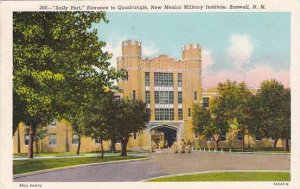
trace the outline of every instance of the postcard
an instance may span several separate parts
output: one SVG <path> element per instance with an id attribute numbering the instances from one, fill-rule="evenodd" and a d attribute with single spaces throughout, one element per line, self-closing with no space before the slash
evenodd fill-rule
<path id="1" fill-rule="evenodd" d="M 300 79 L 299 38 L 300 3 L 294 0 L 284 1 L 242 1 L 238 0 L 226 1 L 129 1 L 1 1 L 1 123 L 0 132 L 3 143 L 1 150 L 0 188 L 141 188 L 217 188 L 299 188 L 300 165 L 299 134 Z"/>

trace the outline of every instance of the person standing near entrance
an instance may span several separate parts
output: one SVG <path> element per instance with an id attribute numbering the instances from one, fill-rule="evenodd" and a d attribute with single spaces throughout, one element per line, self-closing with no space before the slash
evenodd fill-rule
<path id="1" fill-rule="evenodd" d="M 188 154 L 189 153 L 191 153 L 191 150 L 192 144 L 190 140 L 188 140 L 187 145 Z"/>
<path id="2" fill-rule="evenodd" d="M 178 153 L 178 142 L 176 140 L 173 144 L 174 153 Z"/>
<path id="3" fill-rule="evenodd" d="M 180 143 L 181 149 L 181 153 L 185 153 L 185 147 L 186 145 L 184 139 L 182 139 Z"/>

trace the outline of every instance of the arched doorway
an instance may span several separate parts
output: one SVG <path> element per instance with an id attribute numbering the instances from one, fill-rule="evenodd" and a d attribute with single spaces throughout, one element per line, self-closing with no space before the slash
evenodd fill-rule
<path id="1" fill-rule="evenodd" d="M 175 128 L 171 126 L 165 125 L 161 125 L 159 126 L 153 127 L 150 132 L 151 136 L 151 140 L 152 146 L 155 145 L 157 149 L 158 148 L 167 148 L 171 147 L 176 140 L 178 140 L 178 130 Z"/>

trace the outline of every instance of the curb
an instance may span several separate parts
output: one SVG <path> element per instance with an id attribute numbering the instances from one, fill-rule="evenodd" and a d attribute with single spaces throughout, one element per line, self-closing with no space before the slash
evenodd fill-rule
<path id="1" fill-rule="evenodd" d="M 76 156 L 78 155 L 66 156 L 50 156 L 36 157 L 33 159 L 60 159 L 75 158 L 93 157 L 97 157 L 100 155 L 98 154 L 91 154 L 87 155 L 80 155 Z M 28 158 L 26 157 L 20 157 L 22 158 L 17 157 L 13 157 L 13 161 L 28 160 Z M 135 156 L 137 157 L 139 156 L 143 156 L 143 154 L 127 154 L 131 156 Z M 110 157 L 115 155 L 108 155 L 105 157 Z"/>
<path id="2" fill-rule="evenodd" d="M 124 163 L 127 162 L 144 161 L 148 160 L 153 159 L 153 156 L 149 156 L 151 157 L 148 157 L 136 159 L 121 160 L 105 162 L 94 163 L 84 164 L 69 166 L 55 168 L 47 169 L 25 173 L 13 175 L 13 179 L 29 176 L 46 173 L 61 170 L 70 169 L 82 167 L 88 166 L 92 166 L 106 164 Z"/>
<path id="3" fill-rule="evenodd" d="M 216 151 L 216 152 L 212 150 L 210 151 L 202 151 L 196 150 L 198 151 L 193 151 L 195 154 L 195 152 L 206 153 L 222 153 L 226 154 L 224 153 L 229 154 L 256 154 L 271 155 L 291 155 L 291 153 L 274 153 L 258 152 L 230 152 L 226 151 L 220 152 L 222 151 Z"/>
<path id="4" fill-rule="evenodd" d="M 144 180 L 138 181 L 141 182 L 145 182 L 149 181 L 153 179 L 164 178 L 178 176 L 183 176 L 190 175 L 201 174 L 218 173 L 236 172 L 282 172 L 287 173 L 292 172 L 289 170 L 217 170 L 213 171 L 208 171 L 194 172 L 186 173 L 174 174 L 161 176 L 149 178 Z M 160 182 L 159 180 L 158 182 Z"/>

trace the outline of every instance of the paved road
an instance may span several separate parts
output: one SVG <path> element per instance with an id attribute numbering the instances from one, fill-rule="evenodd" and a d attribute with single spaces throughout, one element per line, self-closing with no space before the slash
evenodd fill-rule
<path id="1" fill-rule="evenodd" d="M 189 154 L 175 154 L 167 152 L 162 153 L 153 153 L 153 159 L 142 161 L 98 165 L 94 165 L 60 170 L 39 174 L 17 178 L 13 181 L 22 182 L 32 182 L 36 181 L 41 182 L 105 182 L 120 181 L 118 182 L 127 181 L 139 181 L 158 176 L 194 172 L 220 170 L 290 170 L 290 155 L 262 154 L 247 154 L 225 153 L 201 152 L 196 152 Z"/>

